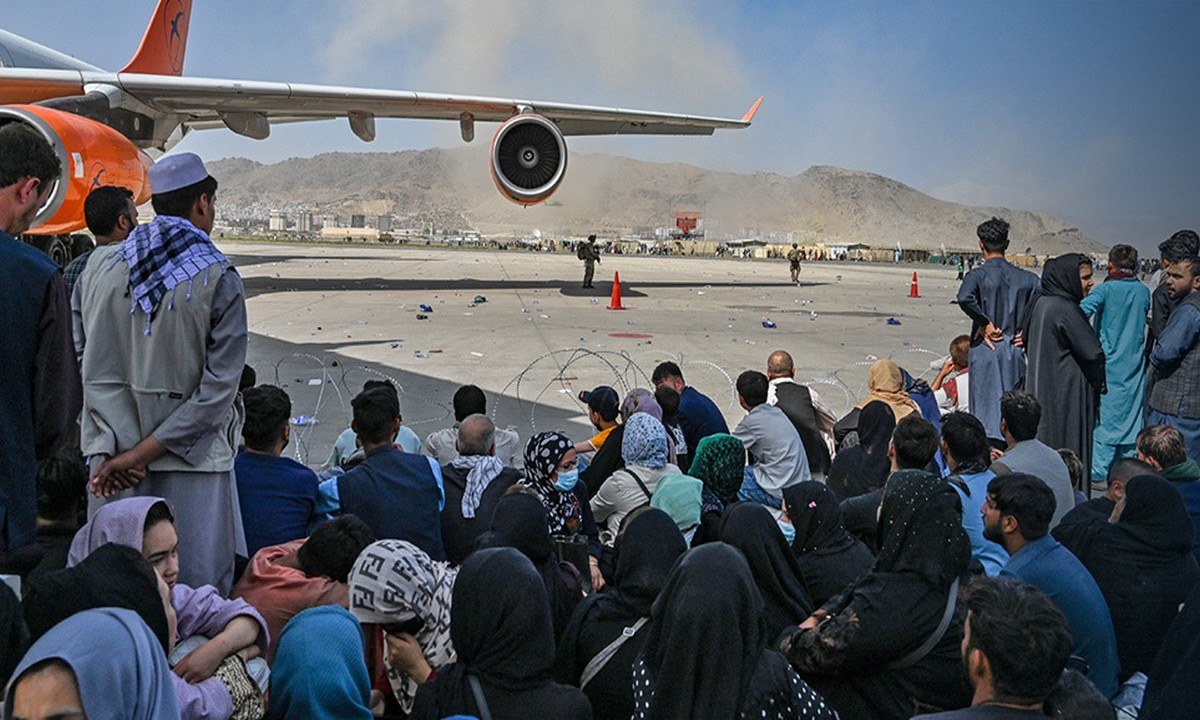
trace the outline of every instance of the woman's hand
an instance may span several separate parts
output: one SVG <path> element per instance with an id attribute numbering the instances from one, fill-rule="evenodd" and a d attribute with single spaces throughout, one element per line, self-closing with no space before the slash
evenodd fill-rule
<path id="1" fill-rule="evenodd" d="M 599 568 L 599 561 L 594 557 L 589 555 L 589 564 L 592 589 L 594 593 L 601 590 L 605 587 L 605 581 Z"/>
<path id="2" fill-rule="evenodd" d="M 227 655 L 223 644 L 214 640 L 210 640 L 197 648 L 184 657 L 173 669 L 174 673 L 189 683 L 196 684 L 212 677 L 217 668 Z"/>
<path id="3" fill-rule="evenodd" d="M 427 680 L 432 670 L 425 658 L 419 644 L 413 636 L 407 633 L 402 633 L 397 635 L 385 634 L 389 662 L 394 668 L 407 675 L 420 684 Z"/>

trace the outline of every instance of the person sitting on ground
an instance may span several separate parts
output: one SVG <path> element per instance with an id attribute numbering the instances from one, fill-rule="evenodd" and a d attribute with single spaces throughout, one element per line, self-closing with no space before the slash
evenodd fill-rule
<path id="1" fill-rule="evenodd" d="M 5 582 L 0 582 L 0 687 L 7 687 L 13 671 L 28 647 L 28 632 L 22 616 L 22 604 L 10 586 Z"/>
<path id="2" fill-rule="evenodd" d="M 671 386 L 665 384 L 658 387 L 654 392 L 654 397 L 663 411 L 663 423 L 667 429 L 670 440 L 675 447 L 676 453 L 676 464 L 684 473 L 688 472 L 694 448 L 689 447 L 680 424 L 678 415 L 681 398 L 680 394 Z"/>
<path id="3" fill-rule="evenodd" d="M 71 617 L 56 626 L 31 647 L 15 670 L 5 704 L 5 716 L 11 718 L 58 717 L 63 718 L 179 718 L 181 714 L 172 686 L 173 675 L 158 640 L 137 613 L 127 609 L 104 608 L 88 610 Z"/>
<path id="4" fill-rule="evenodd" d="M 463 385 L 456 391 L 452 401 L 455 419 L 454 425 L 429 434 L 421 447 L 424 454 L 436 458 L 438 463 L 443 466 L 451 464 L 453 460 L 462 454 L 457 445 L 461 423 L 471 415 L 486 415 L 487 408 L 486 394 L 476 385 Z M 496 458 L 507 467 L 519 467 L 521 459 L 521 447 L 518 433 L 510 429 L 495 428 Z M 406 452 L 417 452 L 405 446 Z"/>
<path id="5" fill-rule="evenodd" d="M 789 666 L 785 658 L 771 646 L 762 619 L 764 604 L 744 555 L 727 544 L 715 541 L 687 553 L 676 563 L 651 610 L 650 630 L 640 658 L 635 662 L 633 675 L 634 719 L 744 718 L 833 720 L 837 715 Z"/>
<path id="6" fill-rule="evenodd" d="M 605 523 L 607 530 L 607 545 L 616 536 L 623 518 L 632 510 L 650 503 L 660 478 L 665 475 L 681 475 L 679 468 L 667 462 L 668 444 L 666 429 L 662 423 L 646 413 L 637 413 L 628 419 L 622 434 L 622 458 L 625 466 L 602 484 L 598 492 L 590 501 L 593 515 L 598 523 Z"/>
<path id="7" fill-rule="evenodd" d="M 890 360 L 882 359 L 875 361 L 869 370 L 867 384 L 868 395 L 836 424 L 834 430 L 835 441 L 839 449 L 847 447 L 847 437 L 857 430 L 859 417 L 863 408 L 870 402 L 881 401 L 889 405 L 897 422 L 913 413 L 922 416 L 920 408 L 905 390 L 904 373 L 896 363 Z"/>
<path id="8" fill-rule="evenodd" d="M 185 718 L 228 717 L 235 709 L 233 694 L 224 687 L 214 687 L 203 682 L 213 676 L 227 658 L 236 654 L 244 660 L 255 660 L 269 648 L 269 631 L 261 615 L 244 600 L 225 600 L 211 584 L 196 589 L 178 582 L 181 566 L 174 512 L 166 500 L 156 497 L 134 497 L 108 503 L 97 511 L 89 523 L 79 530 L 72 544 L 68 559 L 68 568 L 78 564 L 103 544 L 116 543 L 139 551 L 165 582 L 170 592 L 170 601 L 177 618 L 177 642 L 171 656 L 174 673 L 192 684 L 197 692 L 182 706 Z M 266 662 L 257 659 L 248 670 L 260 687 L 266 684 Z"/>
<path id="9" fill-rule="evenodd" d="M 738 499 L 763 504 L 777 511 L 781 508 L 783 488 L 812 479 L 807 457 L 800 435 L 782 410 L 766 403 L 769 385 L 765 375 L 757 371 L 745 371 L 737 379 L 737 391 L 739 403 L 747 413 L 732 434 L 742 442 L 754 462 L 744 471 L 745 477 Z"/>
<path id="10" fill-rule="evenodd" d="M 1058 683 L 1044 703 L 1043 716 L 1063 720 L 1117 720 L 1116 711 L 1112 704 L 1086 676 L 1077 670 L 1068 668 L 1063 673 Z"/>
<path id="11" fill-rule="evenodd" d="M 960 652 L 965 614 L 958 600 L 958 588 L 971 562 L 970 541 L 962 527 L 960 496 L 943 480 L 925 471 L 896 472 L 884 489 L 878 524 L 880 551 L 872 570 L 813 614 L 782 646 L 793 666 L 843 718 L 907 719 L 916 713 L 966 707 L 971 696 L 963 682 Z M 897 431 L 922 421 L 915 417 L 902 420 Z"/>
<path id="12" fill-rule="evenodd" d="M 746 465 L 746 451 L 741 441 L 732 435 L 716 434 L 702 440 L 696 450 L 690 470 L 702 483 L 700 526 L 691 541 L 691 547 L 696 547 L 705 543 L 719 540 L 721 519 L 726 508 L 738 502 L 738 493 L 744 480 L 744 472 Z"/>
<path id="13" fill-rule="evenodd" d="M 1074 451 L 1068 448 L 1060 448 L 1056 451 L 1067 467 L 1076 505 L 1085 497 L 1081 491 L 1088 488 L 1087 470 L 1084 466 L 1083 461 Z"/>
<path id="14" fill-rule="evenodd" d="M 1032 394 L 1010 389 L 1001 396 L 1001 432 L 1007 444 L 1003 456 L 991 464 L 991 469 L 997 476 L 1013 472 L 1030 474 L 1041 479 L 1054 493 L 1056 501 L 1056 510 L 1050 526 L 1052 530 L 1074 506 L 1074 494 L 1068 469 L 1058 452 L 1036 438 L 1042 415 L 1041 405 Z"/>
<path id="15" fill-rule="evenodd" d="M 305 537 L 317 503 L 318 478 L 313 471 L 294 460 L 282 455 L 290 440 L 291 401 L 286 392 L 274 385 L 262 385 L 248 389 L 242 395 L 246 414 L 242 432 L 245 445 L 236 457 L 234 467 L 243 526 L 245 530 L 247 552 L 250 558 L 264 547 L 279 545 Z"/>
<path id="16" fill-rule="evenodd" d="M 980 579 L 973 584 L 966 599 L 968 610 L 962 647 L 962 663 L 973 691 L 970 708 L 924 716 L 930 720 L 1008 720 L 1042 718 L 1045 702 L 1057 686 L 1071 653 L 1071 636 L 1062 613 L 1043 593 L 1014 579 Z"/>
<path id="17" fill-rule="evenodd" d="M 1200 579 L 1200 568 L 1192 551 L 1194 527 L 1181 498 L 1171 483 L 1157 476 L 1150 475 L 1133 478 L 1126 484 L 1124 497 L 1118 500 L 1110 520 L 1086 518 L 1054 528 L 1054 537 L 1075 554 L 1092 575 L 1103 593 L 1112 616 L 1121 666 L 1120 679 L 1124 681 L 1135 672 L 1149 673 L 1154 658 L 1179 607 Z"/>
<path id="18" fill-rule="evenodd" d="M 286 720 L 290 718 L 337 718 L 341 720 L 373 720 L 370 704 L 371 692 L 368 672 L 364 660 L 365 651 L 362 632 L 357 621 L 344 607 L 312 607 L 298 614 L 283 630 L 278 643 L 279 651 L 272 678 L 270 707 L 267 716 L 268 720 Z"/>
<path id="19" fill-rule="evenodd" d="M 1053 600 L 1066 617 L 1074 642 L 1074 654 L 1087 662 L 1089 679 L 1109 698 L 1117 693 L 1119 663 L 1112 619 L 1105 598 L 1093 577 L 1074 555 L 1050 535 L 1048 527 L 1054 508 L 1054 494 L 1037 477 L 1015 473 L 993 479 L 985 491 L 986 502 L 983 507 L 986 536 L 1001 544 L 1011 556 L 1000 574 L 1019 579 L 1039 589 Z"/>
<path id="20" fill-rule="evenodd" d="M 876 400 L 866 404 L 859 415 L 857 429 L 859 443 L 853 446 L 843 449 L 833 458 L 827 478 L 828 487 L 839 500 L 843 500 L 876 491 L 882 488 L 891 470 L 891 461 L 887 452 L 896 426 L 895 414 L 886 402 Z"/>
<path id="21" fill-rule="evenodd" d="M 535 707 L 537 717 L 546 720 L 590 720 L 592 713 L 587 696 L 579 689 L 557 684 L 551 679 L 555 655 L 555 638 L 543 580 L 528 558 L 513 548 L 492 548 L 476 551 L 464 562 L 452 591 L 450 634 L 459 659 L 453 664 L 439 669 L 436 678 L 420 686 L 410 720 L 440 720 L 454 715 L 489 716 L 494 720 L 524 720 Z"/>
<path id="22" fill-rule="evenodd" d="M 318 526 L 308 538 L 265 548 L 257 552 L 231 594 L 231 598 L 244 600 L 260 612 L 266 622 L 271 640 L 266 656 L 267 663 L 273 663 L 280 633 L 291 618 L 308 608 L 325 605 L 348 607 L 348 575 L 358 555 L 375 539 L 369 528 L 354 515 L 343 515 Z"/>
<path id="23" fill-rule="evenodd" d="M 373 626 L 367 633 L 369 646 L 380 647 L 375 641 L 380 630 L 383 634 L 383 664 L 388 686 L 400 712 L 410 714 L 420 686 L 434 673 L 455 660 L 455 650 L 450 637 L 451 595 L 458 574 L 448 563 L 435 561 L 412 543 L 398 540 L 380 540 L 370 545 L 359 555 L 349 576 L 350 610 L 361 624 Z M 373 706 L 383 702 L 381 695 Z"/>
<path id="24" fill-rule="evenodd" d="M 1200 560 L 1200 467 L 1195 460 L 1188 457 L 1183 436 L 1177 429 L 1167 425 L 1151 425 L 1140 432 L 1136 440 L 1139 459 L 1143 460 L 1153 468 L 1151 472 L 1169 480 L 1180 494 L 1196 528 L 1196 539 L 1194 545 L 1194 552 Z"/>
<path id="25" fill-rule="evenodd" d="M 659 364 L 653 371 L 651 379 L 654 386 L 669 385 L 680 394 L 680 403 L 678 417 L 688 448 L 695 448 L 703 438 L 716 433 L 730 433 L 721 411 L 713 401 L 686 383 L 679 365 L 669 360 Z"/>
<path id="26" fill-rule="evenodd" d="M 1069 518 L 1073 523 L 1084 517 L 1106 520 L 1111 516 L 1117 501 L 1123 496 L 1127 482 L 1136 476 L 1156 474 L 1153 466 L 1136 458 L 1123 458 L 1112 463 L 1108 475 L 1106 493 L 1076 506 L 1064 517 L 1064 522 Z"/>
<path id="27" fill-rule="evenodd" d="M 329 472 L 336 474 L 349 470 L 362 461 L 365 455 L 353 427 L 348 427 L 340 433 L 323 468 L 323 476 L 327 477 Z M 415 454 L 421 453 L 421 440 L 408 426 L 404 425 L 401 415 L 401 426 L 396 435 L 395 444 L 405 452 Z M 399 396 L 394 384 L 389 380 L 369 380 L 364 383 L 362 392 L 382 388 L 390 391 L 396 398 L 397 407 L 399 407 Z"/>
<path id="28" fill-rule="evenodd" d="M 620 400 L 616 391 L 608 386 L 598 386 L 590 391 L 581 391 L 578 398 L 587 405 L 588 411 L 588 420 L 598 433 L 588 440 L 576 443 L 574 447 L 577 452 L 581 454 L 598 452 L 602 448 L 612 432 L 618 425 L 617 419 L 620 411 Z"/>
<path id="29" fill-rule="evenodd" d="M 475 547 L 477 539 L 486 529 L 497 502 L 510 487 L 521 480 L 521 472 L 504 464 L 495 456 L 497 436 L 500 431 L 486 415 L 475 413 L 462 418 L 457 426 L 456 457 L 442 468 L 446 502 L 441 514 L 441 533 L 447 559 L 453 565 L 460 565 Z"/>
<path id="30" fill-rule="evenodd" d="M 87 468 L 78 447 L 67 447 L 39 463 L 37 481 L 37 540 L 42 550 L 42 557 L 24 578 L 28 580 L 65 567 L 71 542 L 80 525 L 80 511 L 86 504 Z"/>
<path id="31" fill-rule="evenodd" d="M 963 505 L 962 524 L 971 540 L 973 558 L 980 562 L 986 575 L 998 575 L 1010 557 L 1002 546 L 985 538 L 983 520 L 980 511 L 986 500 L 988 483 L 996 476 L 990 469 L 990 449 L 984 427 L 978 419 L 966 412 L 954 412 L 943 417 L 941 448 L 951 471 L 947 478 L 958 492 Z"/>
<path id="32" fill-rule="evenodd" d="M 619 469 L 625 466 L 621 454 L 624 427 L 624 423 L 637 413 L 647 413 L 661 422 L 664 417 L 663 410 L 656 400 L 654 393 L 645 388 L 634 388 L 627 394 L 620 407 L 621 423 L 611 431 L 603 446 L 592 457 L 587 467 L 580 470 L 580 479 L 586 483 L 589 496 L 597 493 L 601 485 Z M 668 461 L 675 451 L 669 436 Z"/>
<path id="33" fill-rule="evenodd" d="M 651 609 L 676 561 L 688 550 L 683 538 L 669 517 L 663 512 L 647 508 L 629 514 L 617 539 L 617 564 L 609 592 L 591 594 L 576 608 L 559 644 L 554 666 L 556 681 L 580 687 L 591 700 L 595 720 L 628 720 L 633 711 L 634 699 L 630 678 L 633 666 L 646 640 Z M 604 650 L 619 639 L 621 644 L 611 653 Z"/>
<path id="34" fill-rule="evenodd" d="M 937 403 L 943 415 L 956 411 L 967 412 L 969 408 L 969 361 L 970 339 L 969 335 L 961 335 L 954 338 L 949 345 L 949 356 L 930 385 L 930 389 L 934 392 Z"/>
<path id="35" fill-rule="evenodd" d="M 599 531 L 591 510 L 587 486 L 578 482 L 577 454 L 570 439 L 558 432 L 544 432 L 532 436 L 526 444 L 524 459 L 525 479 L 518 485 L 529 490 L 539 499 L 546 511 L 549 535 L 565 538 L 586 538 L 589 568 L 575 568 L 590 575 L 592 591 L 603 589 L 604 582 L 599 563 L 602 551 Z"/>
<path id="36" fill-rule="evenodd" d="M 670 473 L 660 477 L 652 496 L 650 506 L 664 511 L 673 519 L 689 544 L 695 536 L 701 522 L 703 506 L 703 483 L 699 479 L 680 473 Z"/>
<path id="37" fill-rule="evenodd" d="M 506 495 L 497 503 L 489 531 L 479 538 L 479 547 L 511 547 L 517 549 L 531 561 L 542 577 L 551 611 L 556 639 L 562 636 L 574 610 L 584 596 L 581 577 L 574 565 L 558 559 L 548 528 L 547 511 L 532 493 L 518 487 Z"/>
<path id="38" fill-rule="evenodd" d="M 724 514 L 721 529 L 721 541 L 741 551 L 746 558 L 764 603 L 763 616 L 769 644 L 774 647 L 785 631 L 793 630 L 812 613 L 814 606 L 803 585 L 800 569 L 790 546 L 795 536 L 794 526 L 782 520 L 776 520 L 765 507 L 751 503 L 741 503 Z"/>
<path id="39" fill-rule="evenodd" d="M 1200 663 L 1200 582 L 1195 587 L 1170 627 L 1163 645 L 1157 655 L 1151 670 L 1139 714 L 1140 720 L 1172 720 L 1192 715 L 1200 702 L 1200 684 L 1196 683 L 1195 669 Z"/>
<path id="40" fill-rule="evenodd" d="M 768 357 L 766 372 L 769 383 L 767 402 L 780 408 L 792 423 L 801 437 L 814 479 L 823 480 L 829 469 L 831 461 L 830 446 L 836 417 L 815 391 L 795 381 L 795 368 L 791 354 L 779 349 Z"/>
<path id="41" fill-rule="evenodd" d="M 840 594 L 874 566 L 874 557 L 866 546 L 846 530 L 843 524 L 840 506 L 836 498 L 823 483 L 811 481 L 786 488 L 784 495 L 784 505 L 781 523 L 789 523 L 795 529 L 790 548 L 796 557 L 800 578 L 814 607 L 821 607 L 833 597 Z"/>
<path id="42" fill-rule="evenodd" d="M 398 401 L 394 392 L 380 386 L 362 393 L 353 399 L 353 427 L 365 452 L 365 459 L 350 471 L 320 483 L 317 513 L 333 516 L 344 512 L 356 515 L 365 522 L 377 538 L 408 540 L 437 560 L 445 559 L 439 516 L 445 501 L 441 469 L 433 459 L 400 450 L 394 444 L 400 425 Z"/>
<path id="43" fill-rule="evenodd" d="M 931 424 L 916 415 L 911 415 L 898 423 L 888 450 L 891 472 L 884 487 L 866 494 L 846 499 L 840 504 L 845 528 L 857 537 L 873 552 L 879 547 L 878 512 L 887 487 L 900 478 L 909 477 L 938 478 L 928 468 L 938 447 L 939 441 L 936 431 Z"/>

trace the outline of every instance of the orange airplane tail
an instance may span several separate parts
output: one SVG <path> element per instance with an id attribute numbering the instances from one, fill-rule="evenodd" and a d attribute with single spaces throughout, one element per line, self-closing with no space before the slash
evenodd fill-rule
<path id="1" fill-rule="evenodd" d="M 186 47 L 192 0 L 159 0 L 139 47 L 131 60 L 120 72 L 180 76 L 182 72 Z"/>

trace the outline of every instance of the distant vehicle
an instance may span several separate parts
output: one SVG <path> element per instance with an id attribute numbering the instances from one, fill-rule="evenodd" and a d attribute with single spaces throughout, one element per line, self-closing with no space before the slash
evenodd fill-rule
<path id="1" fill-rule="evenodd" d="M 472 141 L 476 121 L 501 123 L 491 142 L 490 169 L 497 189 L 512 202 L 527 205 L 547 200 L 562 182 L 567 165 L 566 135 L 710 135 L 717 129 L 747 128 L 761 103 L 761 96 L 740 120 L 524 100 L 276 82 L 182 77 L 192 0 L 159 0 L 138 50 L 125 68 L 115 74 L 0 29 L 0 123 L 23 122 L 50 140 L 63 162 L 64 174 L 35 220 L 32 240 L 61 263 L 87 244 L 70 240 L 69 234 L 84 227 L 83 203 L 90 189 L 105 184 L 129 187 L 140 205 L 151 195 L 146 171 L 153 162 L 149 153 L 164 153 L 192 130 L 223 127 L 246 137 L 266 139 L 272 123 L 347 118 L 352 132 L 367 143 L 375 138 L 375 117 L 458 121 L 464 141 Z"/>

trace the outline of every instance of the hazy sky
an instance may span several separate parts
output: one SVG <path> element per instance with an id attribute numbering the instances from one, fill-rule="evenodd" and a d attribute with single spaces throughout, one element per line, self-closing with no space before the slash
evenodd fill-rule
<path id="1" fill-rule="evenodd" d="M 387 88 L 512 96 L 738 117 L 760 93 L 767 97 L 752 129 L 701 138 L 608 138 L 571 140 L 571 148 L 744 172 L 769 171 L 794 175 L 817 163 L 881 173 L 945 200 L 1048 211 L 1107 243 L 1132 242 L 1147 250 L 1179 228 L 1200 226 L 1200 2 L 845 2 L 674 0 L 490 0 L 486 2 L 423 0 L 195 0 L 185 72 L 190 75 L 350 84 Z M 136 47 L 154 3 L 149 0 L 54 0 L 49 14 L 44 0 L 5 0 L 0 26 L 106 68 L 121 68 Z M 252 141 L 220 130 L 193 134 L 180 147 L 212 158 L 239 155 L 267 162 L 333 150 L 391 151 L 459 143 L 455 124 L 380 120 L 375 143 L 358 142 L 344 121 L 276 127 L 267 141 Z M 492 128 L 481 127 L 475 143 L 486 143 Z"/>

